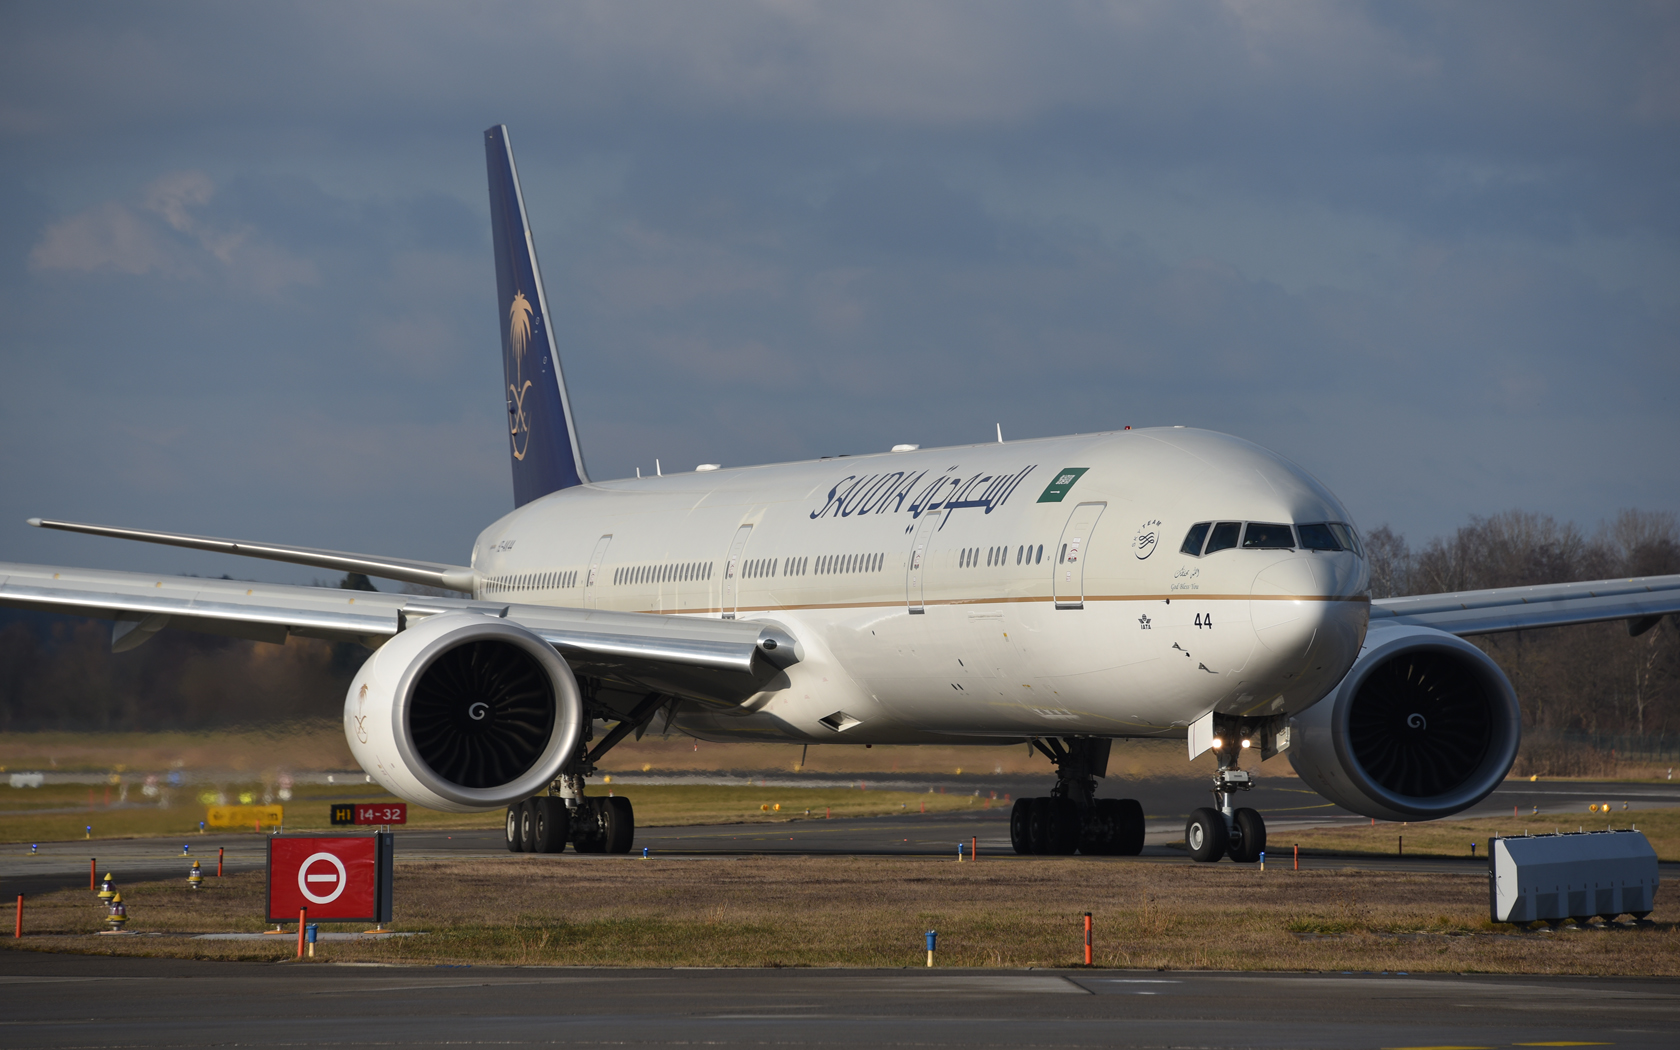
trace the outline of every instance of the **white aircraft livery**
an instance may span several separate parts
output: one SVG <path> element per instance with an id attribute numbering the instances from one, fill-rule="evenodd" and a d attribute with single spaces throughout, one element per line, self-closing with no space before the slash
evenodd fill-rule
<path id="1" fill-rule="evenodd" d="M 1375 600 L 1353 515 L 1305 470 L 1247 440 L 1180 426 L 926 450 L 904 444 L 878 454 L 594 482 L 586 472 L 505 127 L 485 134 L 515 509 L 482 530 L 465 566 L 41 519 L 29 524 L 357 572 L 461 593 L 444 598 L 0 563 L 0 604 L 113 619 L 113 649 L 127 651 L 166 629 L 205 631 L 282 644 L 290 635 L 362 642 L 373 650 L 347 692 L 343 725 L 356 760 L 389 791 L 415 804 L 460 812 L 506 807 L 510 850 L 628 852 L 634 837 L 630 800 L 585 794 L 586 780 L 613 745 L 652 726 L 705 739 L 828 744 L 1033 744 L 1055 763 L 1056 781 L 1045 797 L 1017 800 L 1010 817 L 1013 848 L 1025 854 L 1135 854 L 1143 847 L 1144 815 L 1137 801 L 1097 796 L 1114 738 L 1187 738 L 1189 758 L 1216 753 L 1215 804 L 1190 814 L 1185 841 L 1196 860 L 1254 862 L 1266 845 L 1262 815 L 1235 803 L 1252 783 L 1244 753 L 1287 754 L 1304 782 L 1346 809 L 1393 821 L 1450 816 L 1484 799 L 1511 769 L 1520 739 L 1519 703 L 1507 677 L 1466 635 L 1621 619 L 1637 634 L 1680 608 L 1680 575 Z"/>

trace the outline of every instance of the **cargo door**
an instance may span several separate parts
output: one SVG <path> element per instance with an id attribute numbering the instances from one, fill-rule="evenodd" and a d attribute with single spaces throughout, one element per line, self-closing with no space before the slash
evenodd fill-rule
<path id="1" fill-rule="evenodd" d="M 586 571 L 584 602 L 586 608 L 597 607 L 599 602 L 597 589 L 605 558 L 612 539 L 612 534 L 606 534 L 599 538 L 590 557 Z"/>
<path id="2" fill-rule="evenodd" d="M 736 618 L 738 588 L 743 552 L 754 526 L 747 524 L 739 527 L 732 542 L 725 565 L 722 586 L 722 619 L 732 619 Z"/>
<path id="3" fill-rule="evenodd" d="M 942 518 L 942 511 L 936 510 L 923 513 L 915 531 L 907 567 L 906 588 L 908 613 L 919 614 L 924 613 L 925 578 L 931 566 L 929 548 Z"/>
<path id="4" fill-rule="evenodd" d="M 1053 566 L 1053 592 L 1056 609 L 1082 609 L 1084 604 L 1084 567 L 1088 559 L 1094 530 L 1107 503 L 1081 503 L 1072 511 L 1062 534 Z"/>

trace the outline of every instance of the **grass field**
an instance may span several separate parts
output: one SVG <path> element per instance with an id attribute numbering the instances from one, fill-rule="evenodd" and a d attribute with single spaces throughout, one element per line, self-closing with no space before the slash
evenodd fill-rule
<path id="1" fill-rule="evenodd" d="M 398 864 L 395 886 L 396 928 L 424 935 L 376 942 L 322 942 L 316 962 L 650 966 L 923 966 L 923 931 L 939 930 L 938 965 L 956 967 L 1066 967 L 1081 962 L 1081 914 L 1094 915 L 1096 966 L 1136 968 L 1680 975 L 1680 907 L 1673 892 L 1659 895 L 1651 926 L 1535 932 L 1488 922 L 1485 878 L 1474 875 L 1269 870 L 1051 858 L 990 863 L 916 859 L 767 857 L 691 860 L 512 855 L 464 862 Z M 102 913 L 86 890 L 64 891 L 29 901 L 24 939 L 0 941 L 11 949 L 279 961 L 294 955 L 295 935 L 244 941 L 192 941 L 184 933 L 263 930 L 263 878 L 255 873 L 211 881 L 195 895 L 178 880 L 123 887 L 135 936 L 97 937 Z"/>
<path id="2" fill-rule="evenodd" d="M 242 773 L 254 780 L 272 779 L 278 772 L 355 770 L 340 724 L 319 721 L 277 725 L 253 730 L 194 733 L 82 733 L 60 732 L 8 733 L 0 737 L 0 771 L 61 771 L 146 774 L 176 769 Z M 601 772 L 612 774 L 646 771 L 762 771 L 878 774 L 895 772 L 955 775 L 1052 775 L 1051 762 L 1023 745 L 950 747 L 940 746 L 810 746 L 764 743 L 715 743 L 650 734 L 618 745 L 600 763 Z M 1211 773 L 1216 766 L 1210 755 L 1188 764 L 1183 741 L 1115 741 L 1110 758 L 1111 777 Z M 1278 757 L 1260 767 L 1264 775 L 1294 776 L 1286 758 Z"/>
<path id="3" fill-rule="evenodd" d="M 1275 833 L 1269 836 L 1269 853 L 1283 858 L 1296 843 L 1306 852 L 1393 855 L 1403 846 L 1404 856 L 1470 856 L 1470 843 L 1477 843 L 1476 856 L 1485 857 L 1491 835 L 1514 836 L 1562 831 L 1620 829 L 1634 826 L 1646 835 L 1661 860 L 1680 860 L 1680 809 L 1654 809 L 1612 813 L 1607 820 L 1587 814 L 1504 817 L 1463 820 L 1452 818 L 1423 823 L 1359 825 Z"/>
<path id="4" fill-rule="evenodd" d="M 948 812 L 1008 805 L 1002 797 L 994 801 L 987 792 L 980 795 L 875 791 L 865 788 L 801 789 L 720 785 L 637 785 L 624 793 L 633 798 L 638 826 L 775 822 L 827 815 L 852 817 L 907 812 Z M 94 839 L 195 834 L 209 804 L 195 791 L 178 790 L 170 807 L 104 805 L 105 788 L 91 788 L 94 805 L 88 808 L 89 787 L 73 785 L 53 785 L 35 789 L 16 789 L 0 784 L 0 842 L 38 842 L 83 839 L 90 824 Z M 390 802 L 394 798 L 375 786 L 354 784 L 345 786 L 314 785 L 296 788 L 293 799 L 284 803 L 286 832 L 328 829 L 332 802 Z M 457 814 L 409 806 L 407 826 L 444 829 L 501 827 L 503 813 Z M 220 792 L 232 804 L 247 794 L 253 803 L 262 800 L 261 785 L 225 785 Z M 591 785 L 590 794 L 607 794 L 612 785 Z M 241 831 L 255 835 L 255 827 Z"/>

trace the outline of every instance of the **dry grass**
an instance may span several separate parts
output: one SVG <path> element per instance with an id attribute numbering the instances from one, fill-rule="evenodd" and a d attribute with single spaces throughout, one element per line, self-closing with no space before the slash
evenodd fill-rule
<path id="1" fill-rule="evenodd" d="M 1634 826 L 1646 835 L 1661 860 L 1680 860 L 1680 809 L 1654 809 L 1624 812 L 1614 811 L 1607 820 L 1590 814 L 1531 815 L 1463 820 L 1451 818 L 1423 823 L 1404 824 L 1381 822 L 1370 825 L 1350 825 L 1302 831 L 1277 832 L 1270 836 L 1269 849 L 1275 857 L 1286 857 L 1290 846 L 1299 844 L 1303 851 L 1395 855 L 1403 836 L 1404 855 L 1468 857 L 1472 841 L 1477 844 L 1476 856 L 1485 857 L 1490 836 L 1550 833 L 1560 831 L 1619 829 Z"/>
<path id="2" fill-rule="evenodd" d="M 1487 921 L 1485 880 L 1477 876 L 1312 871 L 1304 872 L 1051 858 L 974 863 L 895 858 L 591 859 L 567 856 L 502 856 L 461 862 L 399 864 L 396 877 L 397 929 L 426 931 L 425 936 L 376 942 L 322 943 L 317 958 L 328 961 L 638 966 L 921 966 L 924 930 L 939 930 L 939 964 L 956 967 L 1065 967 L 1079 963 L 1081 913 L 1094 912 L 1097 965 L 1107 967 L 1309 970 L 1375 970 L 1680 975 L 1680 908 L 1660 896 L 1654 926 L 1540 933 L 1495 926 Z M 101 916 L 87 891 L 65 891 L 30 902 L 25 940 L 3 942 L 11 948 L 206 958 L 285 959 L 294 953 L 295 935 L 262 941 L 197 941 L 178 936 L 94 937 Z M 194 897 L 180 882 L 131 885 L 124 890 L 134 931 L 159 934 L 262 929 L 263 876 L 251 873 L 215 881 Z"/>
<path id="3" fill-rule="evenodd" d="M 1003 796 L 994 801 L 990 795 L 871 791 L 863 780 L 864 788 L 790 789 L 775 787 L 696 785 L 636 785 L 627 792 L 633 798 L 639 827 L 732 823 L 768 823 L 823 816 L 851 817 L 925 811 L 941 813 L 1006 805 Z M 198 792 L 179 791 L 173 807 L 105 808 L 103 788 L 92 789 L 95 806 L 87 809 L 88 787 L 57 784 L 36 789 L 15 789 L 0 784 L 0 842 L 38 842 L 82 839 L 89 824 L 96 839 L 192 834 L 206 815 L 206 805 L 194 797 Z M 298 787 L 292 800 L 284 804 L 286 832 L 328 829 L 331 801 L 389 802 L 393 797 L 374 786 L 349 785 Z M 408 827 L 441 829 L 500 828 L 503 811 L 473 814 L 450 813 L 409 806 Z M 260 785 L 232 785 L 220 789 L 232 803 L 247 793 L 261 800 Z M 610 785 L 592 786 L 590 794 L 606 794 Z M 71 808 L 70 812 L 35 813 L 30 810 Z M 253 827 L 235 833 L 256 835 Z"/>

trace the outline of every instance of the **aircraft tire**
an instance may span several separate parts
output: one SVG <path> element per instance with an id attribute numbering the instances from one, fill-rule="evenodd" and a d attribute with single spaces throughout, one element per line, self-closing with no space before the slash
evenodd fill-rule
<path id="1" fill-rule="evenodd" d="M 1114 832 L 1110 851 L 1113 855 L 1134 856 L 1141 854 L 1145 837 L 1145 819 L 1141 804 L 1135 799 L 1114 800 L 1113 812 Z"/>
<path id="2" fill-rule="evenodd" d="M 1232 860 L 1241 863 L 1253 863 L 1258 861 L 1266 845 L 1266 831 L 1263 818 L 1256 810 L 1244 807 L 1236 810 L 1234 816 L 1236 833 L 1227 847 Z"/>
<path id="3" fill-rule="evenodd" d="M 1076 805 L 1068 798 L 1053 798 L 1046 800 L 1049 804 L 1047 823 L 1048 848 L 1046 852 L 1056 855 L 1073 855 L 1077 850 L 1081 842 L 1082 821 Z"/>
<path id="4" fill-rule="evenodd" d="M 534 836 L 534 853 L 563 853 L 569 836 L 570 824 L 570 812 L 561 799 L 545 796 L 534 798 L 536 820 Z"/>
<path id="5" fill-rule="evenodd" d="M 1051 805 L 1053 799 L 1046 797 L 1038 797 L 1029 800 L 1030 804 L 1028 825 L 1031 853 L 1035 855 L 1046 855 L 1051 853 L 1050 822 Z"/>
<path id="6" fill-rule="evenodd" d="M 514 803 L 507 806 L 505 824 L 506 846 L 510 852 L 522 852 L 522 847 L 520 841 L 520 819 L 521 803 Z"/>
<path id="7" fill-rule="evenodd" d="M 1116 821 L 1115 799 L 1094 799 L 1086 817 L 1082 823 L 1078 849 L 1081 854 L 1090 856 L 1113 855 L 1115 841 Z"/>
<path id="8" fill-rule="evenodd" d="M 1186 824 L 1185 841 L 1189 854 L 1193 860 L 1204 863 L 1216 863 L 1227 851 L 1229 836 L 1224 816 L 1221 812 L 1210 807 L 1197 808 L 1191 813 Z"/>
<path id="9" fill-rule="evenodd" d="M 604 800 L 602 815 L 605 831 L 603 852 L 613 854 L 626 854 L 631 850 L 634 838 L 634 814 L 630 799 L 620 796 L 613 796 Z"/>
<path id="10" fill-rule="evenodd" d="M 1027 855 L 1033 853 L 1030 836 L 1030 824 L 1033 799 L 1027 798 L 1017 798 L 1013 805 L 1010 817 L 1010 832 L 1011 844 L 1016 854 Z"/>
<path id="11" fill-rule="evenodd" d="M 598 797 L 580 798 L 571 828 L 574 848 L 578 853 L 598 854 L 605 852 L 606 840 L 602 830 L 603 823 L 602 806 L 606 799 Z"/>
<path id="12" fill-rule="evenodd" d="M 519 840 L 521 852 L 536 852 L 537 798 L 529 798 L 519 803 Z"/>

